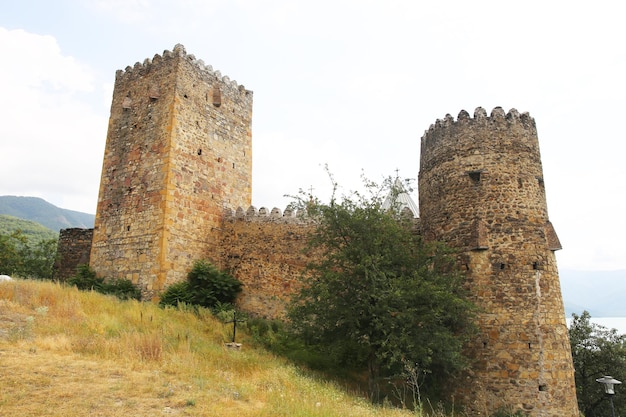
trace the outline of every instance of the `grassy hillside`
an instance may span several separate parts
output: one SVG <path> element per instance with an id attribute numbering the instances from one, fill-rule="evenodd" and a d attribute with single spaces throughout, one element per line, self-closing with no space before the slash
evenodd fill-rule
<path id="1" fill-rule="evenodd" d="M 59 238 L 59 233 L 45 227 L 37 222 L 20 219 L 16 217 L 7 215 L 0 215 L 0 234 L 10 235 L 12 233 L 19 230 L 28 238 L 29 242 L 34 243 L 44 240 L 55 239 Z"/>
<path id="2" fill-rule="evenodd" d="M 61 229 L 74 227 L 87 228 L 92 228 L 94 224 L 95 215 L 60 208 L 40 198 L 34 197 L 0 196 L 0 214 L 10 215 L 21 219 L 34 221 L 56 232 Z"/>
<path id="3" fill-rule="evenodd" d="M 18 281 L 0 283 L 0 387 L 0 416 L 151 416 L 168 414 L 190 416 L 290 416 L 414 416 L 408 411 L 372 406 L 337 386 L 266 352 L 252 348 L 244 333 L 241 340 L 244 345 L 241 351 L 226 350 L 223 342 L 229 338 L 229 329 L 206 312 L 198 315 L 175 309 L 163 310 L 150 303 L 122 301 L 95 293 L 85 293 L 50 282 Z"/>

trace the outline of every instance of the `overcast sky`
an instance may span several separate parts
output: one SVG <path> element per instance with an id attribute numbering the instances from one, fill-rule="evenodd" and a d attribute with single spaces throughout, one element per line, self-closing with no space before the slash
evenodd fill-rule
<path id="1" fill-rule="evenodd" d="M 326 197 L 330 186 L 323 167 L 326 163 L 345 190 L 359 188 L 361 173 L 374 180 L 391 175 L 417 179 L 420 137 L 436 119 L 481 106 L 489 112 L 496 106 L 530 112 L 538 127 L 550 217 L 565 248 L 557 254 L 560 268 L 586 270 L 626 269 L 626 180 L 624 116 L 626 112 L 626 30 L 624 6 L 618 1 L 530 1 L 308 0 L 92 0 L 0 0 L 0 195 L 39 196 L 62 208 L 95 213 L 102 161 L 115 71 L 183 43 L 187 51 L 254 92 L 253 143 L 253 205 L 284 208 L 288 200 L 282 196 L 312 187 L 320 197 Z"/>

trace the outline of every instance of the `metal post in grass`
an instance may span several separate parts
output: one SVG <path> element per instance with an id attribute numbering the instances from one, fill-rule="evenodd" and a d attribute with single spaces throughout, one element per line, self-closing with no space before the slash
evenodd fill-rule
<path id="1" fill-rule="evenodd" d="M 236 336 L 236 331 L 237 323 L 241 323 L 246 321 L 243 319 L 238 319 L 236 310 L 234 310 L 233 313 L 233 319 L 225 323 L 233 323 L 233 333 L 232 342 L 226 344 L 227 347 L 236 349 L 240 349 L 241 345 L 241 344 L 235 342 Z"/>

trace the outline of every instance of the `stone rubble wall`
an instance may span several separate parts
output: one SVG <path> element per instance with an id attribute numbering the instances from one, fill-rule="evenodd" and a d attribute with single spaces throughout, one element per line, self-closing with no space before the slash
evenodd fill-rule
<path id="1" fill-rule="evenodd" d="M 535 121 L 526 113 L 520 115 L 514 108 L 506 114 L 501 108 L 495 108 L 489 118 L 483 108 L 477 108 L 472 118 L 463 110 L 455 121 L 450 115 L 436 122 L 422 137 L 419 189 L 422 234 L 425 239 L 442 241 L 458 251 L 460 265 L 466 276 L 466 284 L 474 300 L 481 309 L 478 320 L 480 331 L 476 338 L 468 347 L 468 352 L 476 361 L 470 378 L 472 385 L 463 380 L 456 384 L 456 397 L 476 414 L 511 404 L 534 416 L 578 416 L 573 367 L 554 250 L 560 249 L 560 244 L 548 216 L 544 182 Z"/>
<path id="2" fill-rule="evenodd" d="M 57 249 L 57 259 L 54 265 L 54 280 L 64 281 L 75 274 L 79 265 L 84 264 L 89 264 L 90 258 L 90 253 L 93 237 L 93 229 L 71 228 L 60 230 L 60 232 Z"/>
<path id="3" fill-rule="evenodd" d="M 90 265 L 102 276 L 128 279 L 139 286 L 145 298 L 155 297 L 169 284 L 183 280 L 194 261 L 214 254 L 218 249 L 219 230 L 222 220 L 223 206 L 227 204 L 247 206 L 251 203 L 252 152 L 251 137 L 252 93 L 188 54 L 180 44 L 173 49 L 122 71 L 117 71 L 102 172 Z"/>
<path id="4" fill-rule="evenodd" d="M 229 210 L 222 226 L 222 236 L 221 245 L 223 252 L 220 266 L 243 283 L 243 289 L 237 300 L 238 307 L 254 315 L 270 318 L 284 318 L 285 308 L 292 294 L 300 288 L 305 267 L 314 255 L 305 251 L 309 235 L 314 229 L 315 223 L 287 209 L 283 214 L 280 209 L 275 208 L 270 211 L 264 207 L 258 210 L 252 206 L 245 211 L 240 208 L 233 212 Z"/>

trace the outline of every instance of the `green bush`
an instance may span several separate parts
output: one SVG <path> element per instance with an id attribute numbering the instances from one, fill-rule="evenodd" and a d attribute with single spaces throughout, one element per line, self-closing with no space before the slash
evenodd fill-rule
<path id="1" fill-rule="evenodd" d="M 104 294 L 114 295 L 120 299 L 125 300 L 132 299 L 141 300 L 141 291 L 129 280 L 125 279 L 113 280 L 106 282 L 104 278 L 97 276 L 96 272 L 84 263 L 77 268 L 77 273 L 67 280 L 67 284 L 77 287 L 80 290 L 87 291 L 92 290 Z"/>
<path id="2" fill-rule="evenodd" d="M 201 306 L 211 308 L 220 303 L 233 303 L 242 286 L 241 282 L 237 280 L 227 273 L 218 269 L 209 262 L 205 260 L 200 260 L 195 262 L 193 267 L 188 276 L 189 287 L 192 297 L 192 303 Z"/>
<path id="3" fill-rule="evenodd" d="M 87 264 L 83 264 L 78 266 L 76 274 L 67 280 L 67 284 L 73 286 L 77 287 L 77 289 L 85 291 L 92 290 L 98 292 L 103 292 L 104 282 L 104 278 L 97 277 L 96 272 L 92 269 Z"/>
<path id="4" fill-rule="evenodd" d="M 192 304 L 192 297 L 189 288 L 189 283 L 186 281 L 182 281 L 171 285 L 167 288 L 165 292 L 161 295 L 161 299 L 159 305 L 163 307 L 166 306 L 176 306 L 181 303 L 188 304 Z"/>
<path id="5" fill-rule="evenodd" d="M 190 304 L 203 307 L 220 310 L 227 310 L 231 309 L 237 295 L 241 291 L 242 283 L 227 273 L 219 270 L 208 261 L 204 260 L 200 260 L 195 262 L 191 270 L 187 276 L 187 281 L 173 284 L 168 287 L 161 297 L 160 305 L 163 306 L 169 305 L 176 306 L 180 303 Z"/>

